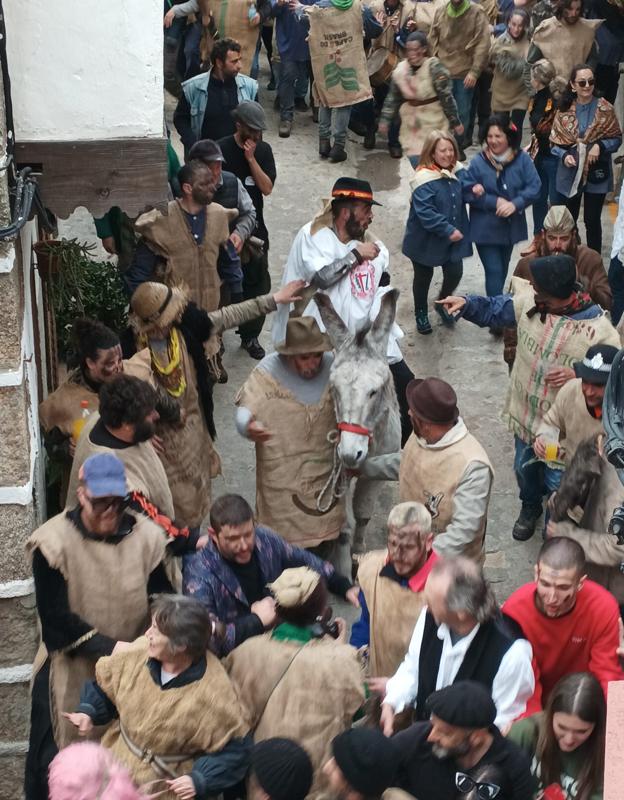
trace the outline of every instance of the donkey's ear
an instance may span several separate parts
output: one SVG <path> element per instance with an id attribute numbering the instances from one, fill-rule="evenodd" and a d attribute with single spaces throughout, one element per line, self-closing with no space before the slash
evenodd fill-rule
<path id="1" fill-rule="evenodd" d="M 399 292 L 396 288 L 383 295 L 381 300 L 380 309 L 372 325 L 367 338 L 368 342 L 381 354 L 385 357 L 387 349 L 389 333 L 395 320 L 397 304 Z"/>
<path id="2" fill-rule="evenodd" d="M 350 332 L 334 308 L 329 296 L 318 291 L 313 297 L 328 335 L 336 351 L 340 350 L 344 344 L 351 336 Z"/>

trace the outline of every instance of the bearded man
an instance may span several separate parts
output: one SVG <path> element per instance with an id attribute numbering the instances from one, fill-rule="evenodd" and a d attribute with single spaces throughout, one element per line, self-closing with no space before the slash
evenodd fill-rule
<path id="1" fill-rule="evenodd" d="M 359 563 L 357 579 L 360 586 L 359 600 L 361 611 L 360 619 L 352 626 L 350 643 L 357 648 L 369 647 L 369 673 L 373 678 L 394 675 L 407 650 L 418 617 L 424 605 L 424 589 L 427 578 L 438 557 L 432 548 L 431 515 L 423 504 L 416 502 L 404 502 L 394 506 L 389 515 L 387 549 L 373 551 L 363 556 Z"/>
<path id="2" fill-rule="evenodd" d="M 235 400 L 238 407 L 236 422 L 239 433 L 254 442 L 256 455 L 256 517 L 259 523 L 280 532 L 289 543 L 311 549 L 320 557 L 336 563 L 342 526 L 345 522 L 344 500 L 329 498 L 325 504 L 322 492 L 331 476 L 334 460 L 334 445 L 327 435 L 336 429 L 334 402 L 329 390 L 329 372 L 333 361 L 332 346 L 327 335 L 322 334 L 314 317 L 294 317 L 288 320 L 285 342 L 259 363 L 242 386 Z M 344 545 L 349 546 L 345 532 Z"/>
<path id="3" fill-rule="evenodd" d="M 381 205 L 375 201 L 369 182 L 353 178 L 343 177 L 337 180 L 332 189 L 332 195 L 315 218 L 300 229 L 292 245 L 283 278 L 283 283 L 299 278 L 311 283 L 312 287 L 323 290 L 329 297 L 335 310 L 351 333 L 355 334 L 373 322 L 379 312 L 382 296 L 391 290 L 388 270 L 389 254 L 383 242 L 367 231 L 373 219 L 372 205 Z M 403 358 L 398 343 L 403 334 L 397 324 L 393 323 L 388 342 L 388 360 L 395 384 L 401 415 L 402 443 L 406 441 L 411 432 L 405 389 L 413 375 Z M 273 328 L 273 340 L 276 345 L 284 342 L 289 309 L 285 307 L 278 312 Z M 310 302 L 303 311 L 303 315 L 315 317 L 324 332 L 324 327 L 315 302 Z"/>
<path id="4" fill-rule="evenodd" d="M 596 30 L 603 21 L 583 19 L 583 0 L 561 0 L 554 9 L 554 16 L 542 21 L 534 30 L 527 57 L 527 69 L 542 58 L 548 59 L 555 67 L 557 75 L 568 81 L 572 70 L 576 64 L 588 64 L 595 67 L 597 59 L 595 40 Z"/>
<path id="5" fill-rule="evenodd" d="M 155 426 L 160 417 L 156 409 L 156 392 L 149 384 L 133 376 L 120 374 L 101 387 L 99 397 L 99 413 L 93 413 L 83 428 L 76 447 L 67 494 L 67 507 L 72 507 L 77 501 L 80 469 L 87 458 L 97 453 L 112 452 L 124 463 L 129 489 L 138 491 L 170 517 L 174 518 L 174 504 L 166 473 L 152 441 L 156 431 Z M 157 438 L 155 446 L 161 446 Z"/>
<path id="6" fill-rule="evenodd" d="M 537 235 L 531 249 L 526 256 L 519 260 L 514 271 L 514 276 L 532 282 L 530 263 L 533 258 L 554 255 L 568 255 L 575 259 L 578 282 L 588 293 L 594 302 L 606 310 L 611 310 L 613 301 L 611 288 L 601 255 L 593 249 L 579 243 L 577 224 L 566 206 L 552 206 L 545 217 L 543 231 Z M 504 359 L 511 368 L 514 362 L 517 339 L 516 328 L 504 328 Z"/>

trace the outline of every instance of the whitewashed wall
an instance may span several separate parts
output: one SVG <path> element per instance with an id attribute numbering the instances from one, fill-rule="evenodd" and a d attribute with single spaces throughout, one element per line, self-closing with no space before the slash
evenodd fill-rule
<path id="1" fill-rule="evenodd" d="M 109 139 L 128 137 L 157 137 L 163 134 L 162 46 L 163 38 L 162 16 L 163 6 L 161 0 L 4 0 L 8 55 L 16 136 L 18 141 Z"/>

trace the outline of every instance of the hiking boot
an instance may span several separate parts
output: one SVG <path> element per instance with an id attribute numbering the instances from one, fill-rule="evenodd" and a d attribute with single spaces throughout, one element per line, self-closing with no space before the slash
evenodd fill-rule
<path id="1" fill-rule="evenodd" d="M 388 149 L 391 157 L 397 159 L 401 158 L 403 154 L 402 147 L 399 145 L 390 145 Z"/>
<path id="2" fill-rule="evenodd" d="M 456 323 L 456 320 L 453 315 L 449 313 L 447 309 L 442 305 L 436 303 L 434 307 L 436 312 L 440 317 L 443 324 L 449 327 L 453 327 Z"/>
<path id="3" fill-rule="evenodd" d="M 527 541 L 532 537 L 535 531 L 536 525 L 542 513 L 542 505 L 537 506 L 523 503 L 521 509 L 520 513 L 513 527 L 512 536 L 515 541 Z"/>
<path id="4" fill-rule="evenodd" d="M 373 150 L 376 146 L 376 135 L 374 129 L 373 131 L 367 132 L 365 136 L 364 135 L 363 147 L 368 150 Z"/>
<path id="5" fill-rule="evenodd" d="M 250 356 L 251 357 L 256 360 L 260 360 L 264 358 L 266 354 L 264 348 L 260 344 L 257 338 L 255 337 L 247 340 L 241 340 L 241 348 L 247 351 Z"/>
<path id="6" fill-rule="evenodd" d="M 319 154 L 321 158 L 328 158 L 330 154 L 331 150 L 331 144 L 330 139 L 319 139 Z"/>
<path id="7" fill-rule="evenodd" d="M 432 328 L 429 319 L 428 314 L 426 308 L 421 310 L 417 310 L 415 315 L 416 319 L 417 330 L 419 334 L 427 335 L 432 333 Z"/>
<path id="8" fill-rule="evenodd" d="M 304 98 L 295 98 L 294 103 L 294 109 L 301 112 L 305 112 L 309 110 L 309 107 Z"/>
<path id="9" fill-rule="evenodd" d="M 331 148 L 329 152 L 329 158 L 330 162 L 334 163 L 338 163 L 347 160 L 347 154 L 343 146 L 335 143 Z"/>
<path id="10" fill-rule="evenodd" d="M 278 136 L 281 138 L 286 138 L 290 137 L 292 128 L 292 120 L 280 120 L 278 132 Z"/>

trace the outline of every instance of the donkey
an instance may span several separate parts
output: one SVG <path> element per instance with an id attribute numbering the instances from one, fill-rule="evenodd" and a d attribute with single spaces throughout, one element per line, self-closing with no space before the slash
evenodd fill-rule
<path id="1" fill-rule="evenodd" d="M 399 453 L 401 442 L 400 416 L 394 383 L 387 361 L 388 336 L 396 315 L 398 290 L 391 290 L 382 297 L 379 312 L 372 324 L 352 335 L 336 311 L 327 295 L 319 293 L 313 295 L 321 317 L 335 350 L 335 357 L 330 371 L 329 384 L 334 400 L 339 438 L 337 453 L 345 470 L 359 470 L 368 458 L 389 454 Z M 365 553 L 365 530 L 374 508 L 373 480 L 359 476 L 355 486 L 352 503 L 355 526 L 351 544 L 353 553 Z"/>

